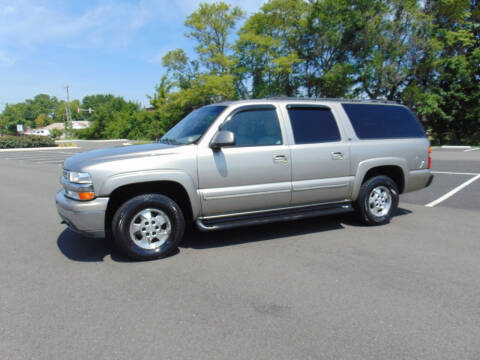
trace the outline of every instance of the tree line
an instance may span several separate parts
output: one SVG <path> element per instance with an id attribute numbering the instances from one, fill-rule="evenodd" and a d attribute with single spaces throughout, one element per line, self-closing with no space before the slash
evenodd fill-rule
<path id="1" fill-rule="evenodd" d="M 436 143 L 480 143 L 480 11 L 478 0 L 269 0 L 258 11 L 247 17 L 242 9 L 223 2 L 209 4 L 203 3 L 185 19 L 186 35 L 196 43 L 194 56 L 190 58 L 183 49 L 173 49 L 165 54 L 161 62 L 166 71 L 149 100 L 154 111 L 141 110 L 140 105 L 111 95 L 96 95 L 85 98 L 79 103 L 80 107 L 92 107 L 96 111 L 88 117 L 94 125 L 88 130 L 82 130 L 80 136 L 89 138 L 120 137 L 153 139 L 160 136 L 190 111 L 201 106 L 220 101 L 273 96 L 332 97 L 393 100 L 408 106 L 416 113 Z M 0 124 L 10 124 L 14 113 L 23 113 L 25 121 L 37 123 L 59 119 L 64 116 L 60 100 L 49 98 L 57 105 L 58 113 L 32 111 L 28 102 L 6 106 L 0 118 Z M 48 95 L 39 95 L 39 103 L 48 99 Z"/>

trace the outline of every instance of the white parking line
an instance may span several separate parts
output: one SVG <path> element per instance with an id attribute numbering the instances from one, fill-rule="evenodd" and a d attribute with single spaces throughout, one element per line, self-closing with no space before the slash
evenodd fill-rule
<path id="1" fill-rule="evenodd" d="M 480 148 L 472 148 L 470 149 L 464 150 L 464 152 L 468 152 L 473 151 L 480 150 Z"/>
<path id="2" fill-rule="evenodd" d="M 480 173 L 457 187 L 453 189 L 449 192 L 437 199 L 425 205 L 427 207 L 433 207 L 446 200 L 458 192 L 477 180 L 478 179 L 480 179 Z"/>
<path id="3" fill-rule="evenodd" d="M 473 176 L 480 175 L 477 173 L 473 173 L 459 172 L 455 172 L 437 171 L 432 171 L 433 174 L 441 174 L 458 175 L 468 175 Z"/>
<path id="4" fill-rule="evenodd" d="M 39 162 L 39 164 L 62 164 L 65 162 L 63 161 L 41 161 L 43 162 Z"/>
<path id="5" fill-rule="evenodd" d="M 40 154 L 49 154 L 47 155 L 53 154 L 51 155 L 58 154 L 62 154 L 73 155 L 79 153 L 78 151 L 76 152 L 69 151 L 71 152 L 69 152 L 65 151 L 57 151 L 53 153 L 50 152 L 50 153 L 45 152 L 47 153 L 41 153 L 40 151 Z"/>
<path id="6" fill-rule="evenodd" d="M 460 145 L 444 145 L 442 146 L 441 147 L 441 148 L 448 149 L 457 149 L 461 150 L 466 149 L 470 149 L 471 147 L 472 146 Z"/>
<path id="7" fill-rule="evenodd" d="M 40 156 L 38 157 L 0 157 L 1 159 L 12 160 L 16 160 L 35 161 L 47 160 L 58 159 L 64 159 L 67 157 L 61 156 Z"/>

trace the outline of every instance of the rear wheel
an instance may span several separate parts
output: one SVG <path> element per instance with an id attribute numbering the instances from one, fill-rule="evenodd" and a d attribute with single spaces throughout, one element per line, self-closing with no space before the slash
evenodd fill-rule
<path id="1" fill-rule="evenodd" d="M 369 225 L 380 225 L 388 223 L 397 210 L 399 199 L 398 189 L 394 181 L 390 178 L 386 176 L 376 176 L 369 179 L 362 184 L 356 206 L 363 222 Z"/>
<path id="2" fill-rule="evenodd" d="M 136 260 L 150 260 L 165 257 L 172 253 L 177 247 L 183 236 L 185 228 L 185 223 L 183 214 L 179 206 L 171 199 L 163 195 L 155 194 L 144 194 L 133 198 L 122 204 L 115 214 L 112 221 L 112 232 L 115 243 L 119 250 L 127 256 Z"/>

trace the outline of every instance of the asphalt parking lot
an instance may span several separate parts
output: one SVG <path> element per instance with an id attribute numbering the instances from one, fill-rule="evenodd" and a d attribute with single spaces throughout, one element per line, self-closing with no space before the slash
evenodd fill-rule
<path id="1" fill-rule="evenodd" d="M 0 359 L 386 359 L 480 359 L 480 178 L 480 151 L 435 149 L 433 155 L 434 182 L 429 188 L 402 196 L 398 214 L 388 226 L 363 227 L 352 214 L 205 234 L 190 230 L 177 254 L 159 261 L 131 262 L 114 252 L 108 242 L 82 238 L 61 225 L 54 204 L 54 195 L 60 186 L 58 182 L 62 160 L 76 152 L 123 143 L 82 142 L 77 149 L 0 152 Z"/>

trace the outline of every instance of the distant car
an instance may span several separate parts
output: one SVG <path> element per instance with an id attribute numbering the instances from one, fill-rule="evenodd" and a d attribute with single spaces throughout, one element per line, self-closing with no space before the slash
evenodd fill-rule
<path id="1" fill-rule="evenodd" d="M 111 233 L 118 248 L 131 258 L 143 260 L 162 257 L 172 252 L 182 239 L 186 222 L 195 222 L 199 229 L 205 231 L 260 224 L 357 210 L 362 220 L 369 225 L 387 224 L 396 211 L 400 194 L 424 188 L 432 182 L 430 144 L 420 123 L 407 107 L 385 102 L 359 102 L 348 100 L 333 100 L 265 99 L 222 103 L 204 107 L 191 113 L 162 137 L 158 143 L 99 150 L 75 155 L 65 161 L 61 182 L 64 188 L 56 197 L 57 208 L 62 219 L 74 230 L 90 236 L 102 237 Z"/>
<path id="2" fill-rule="evenodd" d="M 33 135 L 42 136 L 50 136 L 51 134 L 49 130 L 45 129 L 35 129 L 31 131 L 32 136 Z"/>

